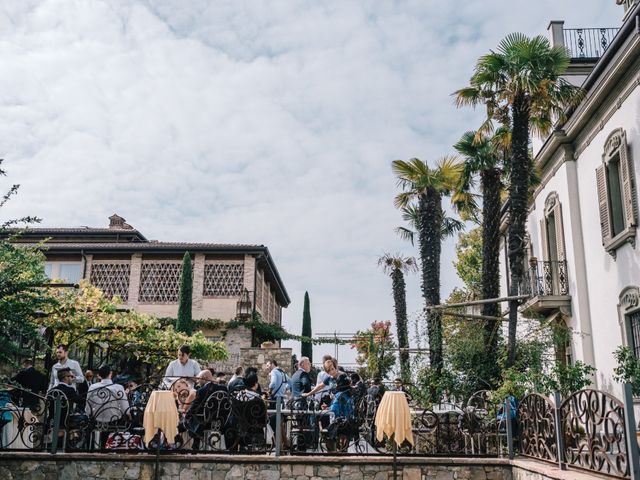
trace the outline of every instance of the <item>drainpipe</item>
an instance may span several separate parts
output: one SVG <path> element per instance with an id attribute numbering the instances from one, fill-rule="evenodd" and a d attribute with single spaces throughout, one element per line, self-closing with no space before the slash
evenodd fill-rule
<path id="1" fill-rule="evenodd" d="M 574 254 L 576 294 L 579 314 L 577 318 L 581 335 L 582 361 L 589 365 L 595 366 L 595 360 L 589 294 L 589 288 L 587 278 L 586 256 L 584 244 L 578 181 L 576 160 L 574 156 L 572 144 L 564 144 L 564 151 L 567 179 L 567 186 L 569 202 L 569 212 L 573 250 Z M 595 375 L 592 380 L 596 389 L 598 387 Z"/>
<path id="2" fill-rule="evenodd" d="M 83 260 L 82 279 L 86 279 L 87 259 L 83 249 L 81 249 L 81 256 Z"/>

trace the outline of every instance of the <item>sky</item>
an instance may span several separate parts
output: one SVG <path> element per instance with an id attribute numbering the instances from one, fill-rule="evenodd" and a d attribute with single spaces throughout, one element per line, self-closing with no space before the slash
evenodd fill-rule
<path id="1" fill-rule="evenodd" d="M 397 191 L 390 161 L 417 157 L 430 163 L 452 151 L 451 145 L 465 132 L 480 125 L 483 112 L 455 108 L 450 94 L 467 83 L 476 60 L 512 31 L 546 35 L 549 20 L 565 20 L 565 27 L 619 27 L 624 10 L 612 0 L 359 1 L 69 0 L 4 0 L 0 5 L 0 156 L 9 175 L 0 185 L 21 184 L 19 195 L 1 209 L 3 218 L 37 214 L 46 226 L 108 226 L 107 217 L 116 212 L 152 240 L 263 244 L 269 247 L 292 301 L 283 314 L 284 328 L 300 334 L 304 291 L 309 291 L 314 332 L 356 332 L 376 320 L 393 320 L 391 282 L 377 266 L 377 258 L 386 252 L 417 256 L 417 250 L 393 232 L 402 222 L 392 200 Z M 453 268 L 454 241 L 448 241 L 442 253 L 442 298 L 460 283 Z M 421 311 L 419 276 L 407 278 L 408 311 Z M 339 353 L 345 361 L 352 361 L 354 354 L 345 347 Z M 327 345 L 314 350 L 316 356 L 334 351 Z M 289 342 L 296 352 L 300 344 Z"/>

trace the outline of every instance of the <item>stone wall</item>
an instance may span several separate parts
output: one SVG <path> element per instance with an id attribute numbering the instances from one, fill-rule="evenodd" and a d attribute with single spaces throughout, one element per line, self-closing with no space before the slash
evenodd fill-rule
<path id="1" fill-rule="evenodd" d="M 272 359 L 278 362 L 278 366 L 291 377 L 291 366 L 292 348 L 241 348 L 240 351 L 241 364 L 245 369 L 250 366 L 257 367 L 260 384 L 265 390 L 269 382 L 267 372 L 261 368 L 267 360 Z"/>
<path id="2" fill-rule="evenodd" d="M 161 457 L 158 466 L 158 478 L 165 480 L 385 480 L 393 479 L 393 466 L 389 458 L 379 458 L 371 460 L 361 457 L 313 457 L 277 460 L 272 457 L 251 457 L 177 456 Z M 75 480 L 127 479 L 152 480 L 155 474 L 154 456 L 120 455 L 60 454 L 53 456 L 47 454 L 41 459 L 18 458 L 10 459 L 7 454 L 0 454 L 0 477 L 4 480 L 52 480 L 56 479 Z M 465 462 L 461 465 L 453 465 L 449 462 L 430 462 L 425 460 L 409 462 L 400 460 L 398 467 L 398 478 L 405 480 L 511 480 L 510 465 L 497 459 L 477 459 L 472 463 Z M 95 458 L 103 457 L 101 462 Z"/>
<path id="3" fill-rule="evenodd" d="M 37 452 L 0 452 L 0 480 L 102 480 L 113 479 L 150 480 L 155 479 L 172 480 L 393 480 L 393 465 L 391 457 L 373 456 L 301 456 L 276 458 L 272 456 L 218 455 L 201 454 L 195 455 L 172 454 L 159 456 L 157 464 L 155 457 L 149 454 L 122 454 L 60 453 L 55 455 Z M 552 464 L 521 457 L 511 461 L 503 458 L 477 458 L 399 457 L 397 469 L 398 479 L 405 480 L 582 480 L 611 478 L 573 469 L 561 470 Z"/>

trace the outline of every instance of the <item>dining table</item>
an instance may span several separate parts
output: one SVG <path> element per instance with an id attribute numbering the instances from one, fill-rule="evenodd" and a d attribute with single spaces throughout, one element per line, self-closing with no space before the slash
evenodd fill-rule
<path id="1" fill-rule="evenodd" d="M 173 444 L 178 431 L 179 416 L 175 397 L 172 391 L 166 390 L 156 390 L 151 393 L 144 412 L 143 425 L 145 432 L 144 441 L 148 446 L 160 430 L 163 433 L 169 444 Z"/>

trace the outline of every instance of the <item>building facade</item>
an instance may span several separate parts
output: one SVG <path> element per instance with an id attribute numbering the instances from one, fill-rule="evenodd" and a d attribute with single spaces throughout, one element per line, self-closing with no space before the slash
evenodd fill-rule
<path id="1" fill-rule="evenodd" d="M 618 29 L 565 29 L 562 22 L 552 22 L 549 29 L 552 42 L 568 48 L 573 58 L 566 78 L 585 89 L 585 97 L 565 122 L 547 138 L 533 141 L 535 160 L 541 171 L 541 183 L 537 188 L 529 211 L 527 224 L 529 247 L 527 265 L 528 277 L 520 289 L 532 296 L 522 307 L 523 313 L 534 313 L 549 321 L 565 322 L 573 331 L 569 344 L 558 347 L 557 358 L 568 363 L 580 360 L 597 368 L 594 381 L 596 387 L 622 397 L 621 385 L 613 381 L 614 351 L 621 346 L 629 346 L 640 359 L 640 253 L 637 243 L 638 227 L 638 189 L 640 166 L 640 40 L 636 25 L 640 7 L 637 1 L 618 1 L 624 8 L 623 25 Z M 508 292 L 506 266 L 503 270 L 503 292 Z"/>
<path id="2" fill-rule="evenodd" d="M 192 310 L 194 319 L 215 319 L 227 321 L 237 318 L 240 297 L 251 302 L 251 309 L 256 311 L 266 323 L 281 324 L 282 309 L 289 305 L 290 299 L 267 247 L 260 245 L 244 245 L 150 241 L 140 232 L 126 223 L 122 216 L 112 215 L 108 228 L 29 228 L 20 235 L 17 242 L 35 245 L 44 240 L 45 267 L 48 277 L 76 284 L 83 278 L 99 288 L 109 297 L 119 296 L 124 307 L 161 317 L 177 317 L 181 266 L 185 251 L 191 254 L 193 269 L 193 283 Z M 252 347 L 251 333 L 246 329 L 234 329 L 225 335 L 225 343 L 231 355 L 237 354 L 240 348 Z M 203 333 L 212 340 L 221 340 L 221 330 L 203 329 Z"/>

